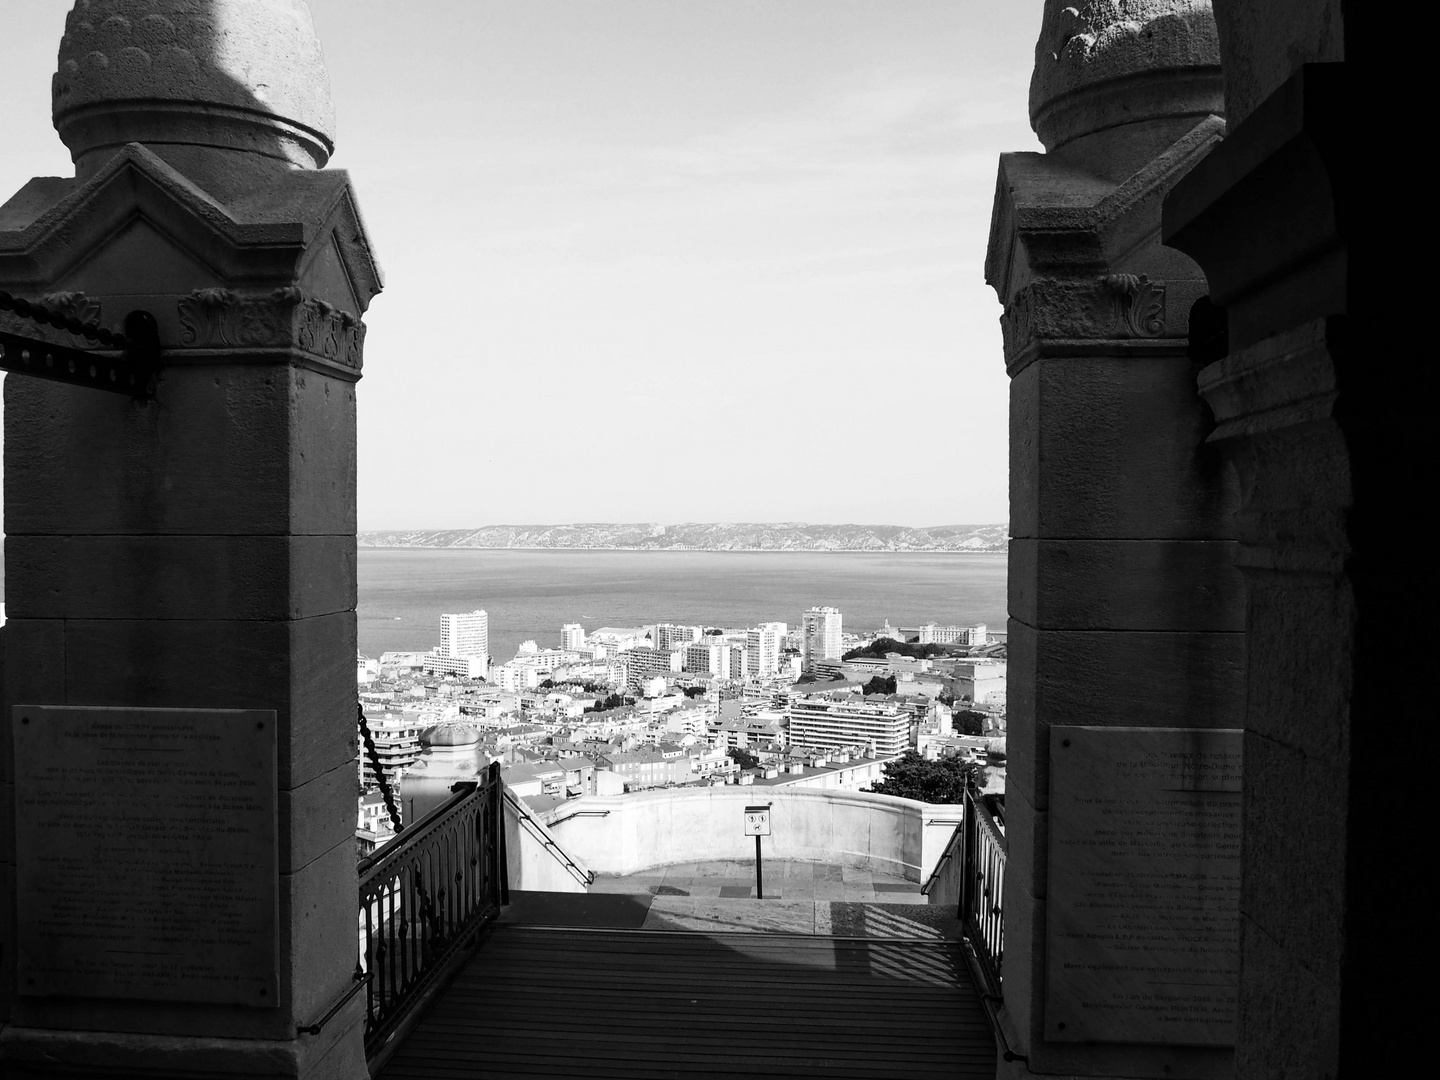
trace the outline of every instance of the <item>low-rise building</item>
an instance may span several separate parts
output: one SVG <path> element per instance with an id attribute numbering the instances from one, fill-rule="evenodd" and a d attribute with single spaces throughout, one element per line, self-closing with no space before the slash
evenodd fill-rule
<path id="1" fill-rule="evenodd" d="M 686 783 L 693 778 L 690 760 L 680 748 L 674 748 L 679 754 L 665 752 L 658 747 L 644 747 L 628 752 L 598 753 L 595 759 L 598 768 L 609 770 L 622 777 L 630 791 Z"/>

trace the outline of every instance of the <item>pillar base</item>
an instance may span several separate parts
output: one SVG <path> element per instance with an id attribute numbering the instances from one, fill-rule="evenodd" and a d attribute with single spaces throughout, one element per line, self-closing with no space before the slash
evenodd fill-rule
<path id="1" fill-rule="evenodd" d="M 359 1080 L 369 1076 L 363 1045 L 363 999 L 355 998 L 316 1035 L 303 1035 L 288 1041 L 185 1037 L 130 1033 L 42 1029 L 11 1025 L 0 1029 L 0 1072 L 9 1080 L 140 1080 L 227 1080 L 243 1077 L 249 1080 Z"/>

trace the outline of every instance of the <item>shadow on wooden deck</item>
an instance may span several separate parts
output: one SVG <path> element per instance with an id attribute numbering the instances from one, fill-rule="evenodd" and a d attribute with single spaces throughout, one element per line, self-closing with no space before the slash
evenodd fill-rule
<path id="1" fill-rule="evenodd" d="M 593 896 L 531 902 L 530 918 L 495 926 L 467 966 L 442 993 L 377 1075 L 383 1080 L 457 1080 L 461 1078 L 554 1077 L 626 1078 L 841 1077 L 857 1080 L 994 1077 L 997 1057 L 991 1029 L 956 940 L 857 938 L 746 932 L 695 933 L 636 929 L 646 918 L 643 897 Z M 592 928 L 607 917 L 630 929 Z"/>

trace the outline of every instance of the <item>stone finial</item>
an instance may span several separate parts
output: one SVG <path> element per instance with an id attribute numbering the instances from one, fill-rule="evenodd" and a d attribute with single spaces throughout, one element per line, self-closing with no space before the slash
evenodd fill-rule
<path id="1" fill-rule="evenodd" d="M 306 0 L 76 0 L 67 22 L 52 87 L 54 124 L 83 174 L 127 142 L 250 152 L 299 168 L 321 168 L 333 153 L 334 115 L 322 53 Z"/>
<path id="2" fill-rule="evenodd" d="M 1200 117 L 1224 113 L 1218 42 L 1210 0 L 1046 0 L 1030 90 L 1030 114 L 1033 128 L 1049 152 L 1088 134 L 1137 122 Z"/>

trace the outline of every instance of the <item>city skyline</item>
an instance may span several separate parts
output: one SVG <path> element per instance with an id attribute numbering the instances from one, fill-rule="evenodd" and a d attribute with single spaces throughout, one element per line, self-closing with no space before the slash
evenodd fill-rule
<path id="1" fill-rule="evenodd" d="M 1023 115 L 1040 4 L 1006 7 L 925 0 L 696 4 L 619 0 L 601 6 L 551 0 L 408 4 L 312 0 L 340 125 L 333 167 L 351 170 L 389 285 L 369 312 L 368 370 L 359 390 L 359 528 L 458 528 L 504 521 L 867 521 L 903 525 L 1007 518 L 1006 389 L 994 297 L 975 270 L 986 242 L 997 152 L 1035 145 Z M 43 0 L 9 13 L 0 53 L 7 104 L 0 201 L 37 175 L 71 175 L 66 153 L 50 126 L 48 86 L 69 0 Z M 807 415 L 827 417 L 829 480 L 816 482 Z M 714 469 L 715 483 L 663 482 L 688 475 L 687 456 Z"/>

